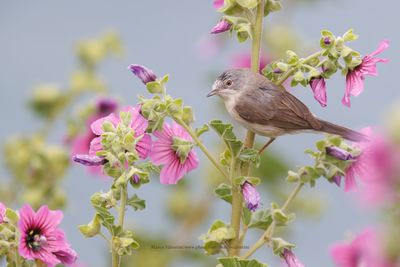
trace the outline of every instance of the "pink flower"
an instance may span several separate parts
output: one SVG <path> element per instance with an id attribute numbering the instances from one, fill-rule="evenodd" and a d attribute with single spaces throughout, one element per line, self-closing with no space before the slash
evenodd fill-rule
<path id="1" fill-rule="evenodd" d="M 148 122 L 140 113 L 140 105 L 133 107 L 130 106 L 123 110 L 126 112 L 129 112 L 131 115 L 130 127 L 134 130 L 135 138 L 141 137 L 137 144 L 135 148 L 138 153 L 140 158 L 143 159 L 147 158 L 149 156 L 151 148 L 151 137 L 145 132 L 148 126 Z M 93 122 L 91 126 L 92 131 L 96 136 L 92 141 L 90 145 L 89 155 L 94 156 L 96 155 L 96 152 L 102 150 L 101 140 L 102 140 L 101 134 L 104 132 L 103 127 L 103 123 L 106 121 L 110 122 L 115 128 L 118 126 L 121 121 L 122 120 L 113 113 L 103 118 L 101 118 Z"/>
<path id="2" fill-rule="evenodd" d="M 372 229 L 366 229 L 352 240 L 351 242 L 344 242 L 335 244 L 331 246 L 330 251 L 331 256 L 333 260 L 338 267 L 386 267 L 395 266 L 390 264 L 384 256 L 381 249 L 380 245 L 380 241 L 377 233 Z"/>
<path id="3" fill-rule="evenodd" d="M 58 227 L 63 217 L 62 211 L 50 211 L 47 206 L 43 206 L 35 213 L 30 206 L 24 205 L 19 213 L 20 219 L 18 222 L 18 227 L 20 232 L 19 251 L 20 255 L 26 259 L 31 260 L 38 259 L 50 267 L 56 266 L 58 264 L 71 264 L 75 262 L 77 258 L 76 252 L 72 249 L 65 239 L 64 232 L 60 229 Z"/>
<path id="4" fill-rule="evenodd" d="M 154 164 L 163 165 L 160 175 L 160 182 L 163 184 L 176 184 L 185 174 L 194 169 L 197 168 L 199 160 L 196 153 L 193 149 L 192 137 L 177 123 L 173 122 L 172 127 L 168 123 L 164 123 L 162 131 L 155 131 L 154 135 L 159 139 L 153 143 L 152 152 L 150 156 L 151 160 Z"/>
<path id="5" fill-rule="evenodd" d="M 341 102 L 346 106 L 350 107 L 351 105 L 350 100 L 350 96 L 357 96 L 363 92 L 364 88 L 364 83 L 365 75 L 377 76 L 376 63 L 381 62 L 385 63 L 389 60 L 380 58 L 375 58 L 375 56 L 379 54 L 385 50 L 389 47 L 389 42 L 385 40 L 380 43 L 378 49 L 366 56 L 362 59 L 362 63 L 358 66 L 348 72 L 346 78 L 346 87 L 344 96 Z"/>
<path id="6" fill-rule="evenodd" d="M 247 52 L 243 52 L 245 53 L 239 53 L 235 55 L 231 58 L 230 63 L 232 68 L 250 68 L 251 66 L 251 54 Z M 267 56 L 266 56 L 263 54 L 261 54 L 260 61 L 260 67 L 259 65 L 260 71 L 265 68 L 265 67 L 270 61 Z"/>
<path id="7" fill-rule="evenodd" d="M 3 223 L 5 218 L 6 207 L 1 201 L 0 204 L 0 224 L 2 224 Z"/>
<path id="8" fill-rule="evenodd" d="M 310 82 L 310 86 L 313 92 L 315 100 L 317 100 L 320 104 L 322 107 L 326 107 L 327 103 L 326 85 L 325 80 L 325 79 L 321 77 L 319 78 L 312 78 Z"/>
<path id="9" fill-rule="evenodd" d="M 284 248 L 283 256 L 288 267 L 304 267 L 304 266 L 294 254 L 291 250 L 285 249 Z"/>
<path id="10" fill-rule="evenodd" d="M 213 5 L 215 9 L 217 9 L 221 8 L 224 4 L 224 0 L 214 0 Z"/>
<path id="11" fill-rule="evenodd" d="M 224 19 L 222 19 L 212 28 L 210 33 L 213 34 L 217 34 L 225 32 L 230 30 L 232 25 L 226 20 Z"/>
<path id="12" fill-rule="evenodd" d="M 246 181 L 241 187 L 244 200 L 248 209 L 254 212 L 259 206 L 260 200 L 260 196 L 256 189 L 257 188 L 250 183 Z"/>

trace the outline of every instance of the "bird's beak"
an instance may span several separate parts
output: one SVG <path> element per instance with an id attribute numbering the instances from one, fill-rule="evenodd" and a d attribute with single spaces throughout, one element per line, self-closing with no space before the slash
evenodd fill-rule
<path id="1" fill-rule="evenodd" d="M 213 85 L 212 90 L 207 94 L 207 98 L 208 97 L 212 96 L 218 93 L 219 89 L 218 90 L 219 81 L 216 81 Z"/>

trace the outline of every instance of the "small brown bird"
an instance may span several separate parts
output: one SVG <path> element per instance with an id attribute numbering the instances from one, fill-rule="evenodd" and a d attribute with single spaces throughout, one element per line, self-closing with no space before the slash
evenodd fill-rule
<path id="1" fill-rule="evenodd" d="M 223 99 L 227 110 L 232 117 L 246 128 L 262 136 L 270 137 L 271 139 L 263 149 L 272 142 L 275 138 L 284 134 L 292 134 L 307 131 L 323 132 L 331 134 L 339 135 L 346 139 L 353 141 L 360 141 L 366 139 L 364 135 L 358 132 L 320 119 L 313 115 L 304 103 L 288 92 L 281 86 L 276 85 L 260 74 L 255 73 L 248 69 L 232 69 L 224 72 L 219 76 L 213 85 L 213 89 L 206 97 L 217 95 Z"/>

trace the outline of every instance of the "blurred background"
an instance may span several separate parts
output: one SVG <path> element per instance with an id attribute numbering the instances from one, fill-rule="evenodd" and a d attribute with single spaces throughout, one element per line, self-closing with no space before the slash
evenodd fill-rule
<path id="1" fill-rule="evenodd" d="M 23 150 L 33 146 L 31 141 L 9 147 L 10 138 L 38 132 L 46 136 L 48 143 L 61 145 L 68 154 L 60 157 L 69 160 L 68 137 L 73 131 L 73 117 L 84 116 L 76 110 L 83 110 L 107 89 L 107 94 L 119 99 L 122 105 L 136 104 L 138 94 L 145 94 L 145 88 L 126 68 L 131 63 L 141 64 L 153 69 L 159 76 L 170 73 L 169 94 L 183 98 L 186 104 L 193 106 L 196 116 L 195 127 L 214 119 L 229 120 L 219 99 L 205 97 L 218 73 L 232 66 L 250 50 L 249 43 L 238 44 L 227 36 L 210 37 L 208 33 L 219 18 L 210 1 L 93 1 L 57 1 L 41 0 L 36 2 L 0 1 L 0 108 L 0 139 L 5 151 L 0 176 L 1 185 L 10 184 L 18 166 L 10 158 L 17 148 Z M 391 59 L 389 63 L 378 65 L 379 77 L 366 79 L 365 93 L 352 100 L 351 110 L 340 103 L 345 87 L 345 79 L 338 74 L 328 81 L 328 106 L 323 108 L 315 101 L 309 88 L 297 87 L 289 90 L 310 106 L 313 112 L 324 119 L 356 129 L 372 125 L 381 125 L 385 117 L 391 116 L 390 110 L 400 99 L 396 78 L 399 55 L 399 37 L 396 25 L 399 4 L 395 0 L 385 1 L 368 0 L 308 1 L 282 0 L 283 10 L 268 17 L 265 26 L 266 31 L 263 52 L 267 59 L 278 57 L 288 47 L 304 57 L 318 48 L 321 29 L 328 29 L 339 36 L 352 27 L 360 37 L 351 47 L 365 55 L 375 50 L 382 39 L 390 40 L 391 46 L 382 57 Z M 182 233 L 185 244 L 201 245 L 198 236 L 207 230 L 214 218 L 229 220 L 230 207 L 221 201 L 204 202 L 208 199 L 215 200 L 209 188 L 212 171 L 206 175 L 200 173 L 207 165 L 204 159 L 202 167 L 194 171 L 178 186 L 161 186 L 155 177 L 149 185 L 141 187 L 138 194 L 147 201 L 147 209 L 129 214 L 128 221 L 134 231 L 148 242 L 138 253 L 148 265 L 141 265 L 139 259 L 134 257 L 126 266 L 212 266 L 213 262 L 206 264 L 198 262 L 203 251 L 194 251 L 194 255 L 171 259 L 175 251 L 152 251 L 150 247 L 161 240 L 170 240 L 177 232 Z M 329 245 L 345 238 L 347 233 L 355 232 L 380 220 L 377 211 L 361 205 L 355 196 L 321 180 L 316 187 L 302 191 L 299 203 L 301 210 L 288 235 L 291 242 L 297 244 L 296 255 L 308 266 L 334 266 L 328 252 Z M 93 214 L 89 199 L 93 193 L 109 187 L 107 179 L 87 172 L 84 168 L 66 163 L 61 166 L 56 166 L 53 171 L 66 172 L 59 184 L 60 192 L 53 192 L 53 196 L 66 195 L 54 202 L 64 209 L 64 219 L 62 224 L 73 247 L 79 253 L 79 261 L 89 267 L 108 266 L 107 250 L 100 238 L 84 239 L 76 225 L 88 223 Z M 305 134 L 279 138 L 266 153 L 274 159 L 263 161 L 264 175 L 284 179 L 287 170 L 312 162 L 302 151 L 313 146 L 321 136 Z M 44 85 L 62 90 L 73 87 L 78 92 L 56 120 L 38 107 L 35 102 L 41 90 L 36 89 Z M 84 42 L 94 43 L 93 39 L 109 48 L 100 62 L 90 63 L 85 56 Z M 261 192 L 263 206 L 269 206 L 270 200 L 280 198 L 292 188 L 282 183 L 278 191 L 271 189 L 276 181 L 268 188 L 268 182 Z M 207 215 L 189 223 L 189 227 L 179 224 L 193 205 L 206 209 Z M 271 258 L 270 249 L 262 248 L 254 255 L 272 266 L 281 266 Z M 22 198 L 11 194 L 12 188 L 2 187 L 0 201 Z M 208 146 L 212 146 L 215 135 L 210 132 L 202 137 Z M 251 245 L 261 233 L 256 231 L 250 235 L 244 245 Z M 80 90 L 79 82 L 90 83 L 90 90 Z M 80 77 L 78 72 L 94 75 L 96 79 L 88 81 L 88 77 Z M 16 209 L 21 206 L 21 200 L 10 205 Z M 236 132 L 241 138 L 246 134 L 237 128 Z M 160 260 L 149 261 L 156 252 Z M 36 196 L 29 195 L 28 199 L 39 201 Z M 32 106 L 38 116 L 29 111 Z M 57 90 L 49 89 L 47 96 Z"/>

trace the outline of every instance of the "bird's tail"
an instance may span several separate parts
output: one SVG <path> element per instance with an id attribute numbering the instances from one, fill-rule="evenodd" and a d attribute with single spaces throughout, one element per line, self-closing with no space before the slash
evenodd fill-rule
<path id="1" fill-rule="evenodd" d="M 337 125 L 334 124 L 323 120 L 319 120 L 322 126 L 321 131 L 327 133 L 341 136 L 346 139 L 352 141 L 357 142 L 369 140 L 367 136 L 359 132 Z"/>

